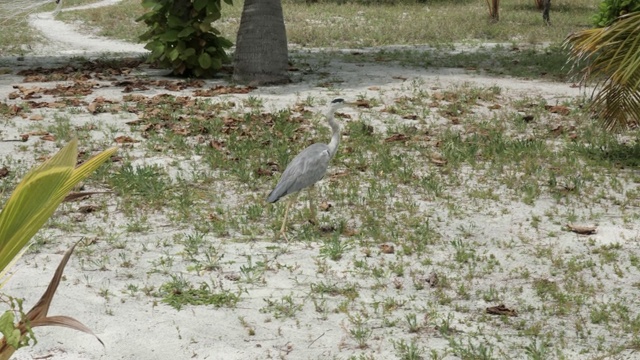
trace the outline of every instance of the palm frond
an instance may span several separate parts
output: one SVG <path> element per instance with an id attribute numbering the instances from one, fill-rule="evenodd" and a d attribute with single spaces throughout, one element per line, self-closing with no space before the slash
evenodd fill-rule
<path id="1" fill-rule="evenodd" d="M 632 124 L 637 124 L 640 117 L 640 97 L 637 90 L 640 85 L 640 12 L 635 12 L 622 17 L 618 21 L 607 27 L 581 31 L 570 35 L 565 42 L 570 51 L 570 58 L 573 62 L 573 68 L 579 70 L 582 75 L 582 83 L 586 84 L 592 81 L 596 81 L 596 90 L 592 104 L 592 108 L 607 130 L 620 129 L 625 128 Z"/>

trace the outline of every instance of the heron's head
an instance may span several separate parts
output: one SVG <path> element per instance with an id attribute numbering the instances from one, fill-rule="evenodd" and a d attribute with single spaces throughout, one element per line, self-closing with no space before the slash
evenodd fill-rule
<path id="1" fill-rule="evenodd" d="M 348 106 L 352 106 L 355 104 L 350 102 L 346 102 L 343 98 L 337 98 L 333 100 L 332 100 L 330 104 L 330 112 L 334 112 L 341 108 Z"/>

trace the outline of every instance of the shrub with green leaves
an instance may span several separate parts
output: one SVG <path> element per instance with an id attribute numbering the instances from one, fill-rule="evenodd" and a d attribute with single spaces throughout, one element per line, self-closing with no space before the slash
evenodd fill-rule
<path id="1" fill-rule="evenodd" d="M 219 36 L 220 32 L 212 27 L 212 23 L 221 18 L 221 0 L 142 0 L 142 6 L 149 10 L 136 21 L 142 21 L 149 27 L 148 31 L 141 35 L 140 39 L 147 42 L 145 48 L 151 51 L 149 61 L 166 68 L 171 68 L 174 75 L 205 77 L 211 76 L 221 69 L 222 64 L 230 62 L 225 50 L 233 44 L 228 40 Z M 232 0 L 223 0 L 228 4 L 232 5 Z"/>
<path id="2" fill-rule="evenodd" d="M 599 6 L 599 12 L 594 17 L 594 23 L 596 27 L 605 27 L 611 25 L 620 16 L 630 13 L 640 11 L 640 1 L 636 0 L 603 0 Z"/>

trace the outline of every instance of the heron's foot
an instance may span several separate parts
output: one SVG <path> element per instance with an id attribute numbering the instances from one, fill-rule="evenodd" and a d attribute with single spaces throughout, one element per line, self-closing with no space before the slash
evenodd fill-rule
<path id="1" fill-rule="evenodd" d="M 287 242 L 289 242 L 289 240 L 287 236 L 286 231 L 283 229 L 281 229 L 276 235 L 274 239 L 276 241 L 277 241 L 282 237 Z"/>

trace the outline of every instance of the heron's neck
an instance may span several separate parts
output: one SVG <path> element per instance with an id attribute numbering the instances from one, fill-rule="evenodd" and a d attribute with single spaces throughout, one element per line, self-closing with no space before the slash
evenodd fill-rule
<path id="1" fill-rule="evenodd" d="M 336 153 L 340 142 L 341 134 L 340 130 L 340 126 L 334 119 L 334 111 L 336 111 L 332 109 L 327 113 L 327 117 L 329 121 L 329 124 L 332 130 L 332 137 L 330 142 L 328 145 L 330 156 L 333 157 Z"/>

